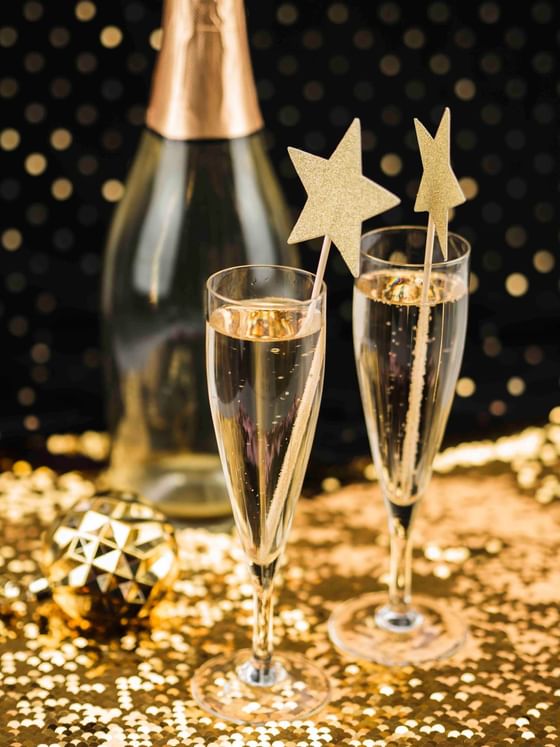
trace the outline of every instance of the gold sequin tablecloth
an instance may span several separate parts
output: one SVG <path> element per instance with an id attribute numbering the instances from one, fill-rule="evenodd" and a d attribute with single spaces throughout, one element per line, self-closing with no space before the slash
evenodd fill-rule
<path id="1" fill-rule="evenodd" d="M 388 553 L 384 509 L 375 484 L 352 485 L 300 504 L 284 567 L 277 611 L 276 633 L 286 647 L 306 652 L 330 673 L 334 700 L 314 721 L 272 723 L 253 728 L 219 722 L 200 711 L 192 701 L 188 684 L 194 668 L 211 655 L 247 644 L 251 621 L 251 590 L 238 547 L 230 535 L 187 529 L 178 531 L 183 571 L 168 602 L 161 606 L 151 628 L 131 630 L 111 639 L 72 628 L 50 602 L 4 601 L 0 626 L 0 746 L 7 747 L 49 746 L 172 747 L 183 745 L 290 747 L 462 744 L 559 746 L 560 698 L 560 501 L 540 505 L 529 491 L 521 491 L 511 471 L 494 467 L 468 469 L 435 478 L 417 525 L 417 548 L 414 559 L 415 589 L 442 597 L 469 620 L 471 634 L 465 649 L 450 661 L 420 669 L 391 670 L 339 656 L 326 637 L 326 619 L 335 604 L 357 593 L 383 588 Z M 62 506 L 92 490 L 92 483 L 76 472 L 59 477 L 45 468 L 30 472 L 23 468 L 0 476 L 1 543 L 0 562 L 5 588 L 22 588 L 36 575 L 40 532 Z"/>

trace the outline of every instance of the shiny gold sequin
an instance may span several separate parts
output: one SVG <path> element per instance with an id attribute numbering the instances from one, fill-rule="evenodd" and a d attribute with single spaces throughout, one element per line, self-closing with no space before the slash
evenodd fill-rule
<path id="1" fill-rule="evenodd" d="M 93 495 L 95 485 L 77 471 L 59 476 L 47 468 L 34 469 L 22 460 L 0 476 L 0 573 L 4 584 L 0 602 L 0 746 L 21 747 L 181 747 L 193 745 L 220 747 L 371 747 L 462 744 L 555 747 L 560 744 L 560 672 L 558 665 L 560 631 L 558 549 L 560 542 L 560 501 L 540 506 L 534 499 L 542 484 L 541 471 L 554 476 L 553 467 L 542 463 L 542 448 L 559 444 L 558 422 L 505 440 L 464 445 L 444 455 L 429 492 L 418 519 L 414 568 L 417 593 L 438 595 L 467 618 L 472 633 L 465 649 L 451 660 L 427 668 L 394 670 L 340 656 L 328 641 L 325 622 L 335 604 L 355 594 L 383 588 L 387 568 L 386 517 L 377 486 L 370 483 L 336 488 L 310 502 L 301 500 L 285 564 L 281 567 L 276 632 L 284 648 L 307 653 L 330 673 L 334 701 L 313 720 L 269 722 L 257 727 L 226 724 L 198 710 L 190 696 L 190 679 L 195 668 L 212 655 L 246 646 L 251 632 L 251 588 L 239 546 L 229 534 L 182 527 L 177 532 L 182 571 L 167 599 L 152 612 L 151 625 L 133 627 L 113 638 L 71 627 L 52 602 L 30 602 L 24 590 L 37 575 L 41 530 L 79 497 Z M 536 471 L 533 488 L 516 485 L 523 469 Z"/>

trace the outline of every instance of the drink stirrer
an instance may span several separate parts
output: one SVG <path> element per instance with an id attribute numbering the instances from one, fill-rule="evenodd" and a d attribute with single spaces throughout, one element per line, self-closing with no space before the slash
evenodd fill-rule
<path id="1" fill-rule="evenodd" d="M 359 119 L 355 118 L 329 159 L 322 158 L 295 148 L 288 148 L 290 157 L 307 193 L 308 198 L 287 242 L 296 243 L 324 236 L 323 242 L 311 299 L 316 299 L 320 293 L 331 244 L 335 244 L 354 277 L 358 277 L 362 222 L 399 204 L 399 198 L 362 174 L 361 128 Z M 285 498 L 292 475 L 291 467 L 295 452 L 301 448 L 312 407 L 313 395 L 320 383 L 321 364 L 322 356 L 315 351 L 293 430 L 267 516 L 263 552 L 268 553 L 285 505 Z M 317 347 L 321 352 L 325 344 L 325 329 L 322 325 Z M 312 303 L 305 324 L 311 324 L 314 307 Z"/>
<path id="2" fill-rule="evenodd" d="M 418 445 L 422 395 L 424 386 L 430 313 L 429 293 L 434 247 L 434 239 L 437 234 L 443 257 L 447 261 L 448 249 L 448 210 L 462 203 L 466 199 L 450 164 L 450 109 L 445 108 L 436 134 L 433 138 L 417 118 L 414 122 L 424 171 L 421 180 L 414 208 L 415 212 L 427 211 L 429 215 L 426 239 L 421 301 L 416 331 L 402 459 L 399 502 L 406 504 L 412 501 L 413 476 Z"/>

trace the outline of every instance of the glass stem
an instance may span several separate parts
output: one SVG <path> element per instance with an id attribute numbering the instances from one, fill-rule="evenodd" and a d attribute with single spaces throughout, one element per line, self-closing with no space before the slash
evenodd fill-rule
<path id="1" fill-rule="evenodd" d="M 390 562 L 389 601 L 388 605 L 378 610 L 376 614 L 377 624 L 384 628 L 393 632 L 408 632 L 420 624 L 422 617 L 411 605 L 411 581 L 412 545 L 411 532 L 417 502 L 408 506 L 399 506 L 388 501 L 390 538 Z"/>
<path id="2" fill-rule="evenodd" d="M 238 675 L 245 683 L 255 686 L 271 686 L 283 678 L 284 673 L 282 667 L 272 659 L 273 649 L 272 637 L 273 633 L 273 581 L 276 561 L 269 565 L 265 566 L 255 564 L 252 566 L 254 593 L 254 615 L 252 653 L 251 659 L 241 664 L 237 671 Z"/>
<path id="3" fill-rule="evenodd" d="M 273 584 L 272 579 L 263 582 L 255 576 L 254 583 L 254 615 L 252 651 L 255 666 L 260 670 L 265 677 L 269 676 L 270 672 L 273 648 L 272 636 L 273 628 Z"/>
<path id="4" fill-rule="evenodd" d="M 411 573 L 412 545 L 410 528 L 405 527 L 401 522 L 398 516 L 390 515 L 390 569 L 389 592 L 389 604 L 395 613 L 400 614 L 406 613 L 410 607 L 411 597 Z"/>

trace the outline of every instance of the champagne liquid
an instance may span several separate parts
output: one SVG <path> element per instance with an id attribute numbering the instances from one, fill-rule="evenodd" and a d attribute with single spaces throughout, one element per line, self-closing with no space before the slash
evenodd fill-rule
<path id="1" fill-rule="evenodd" d="M 277 299 L 261 299 L 254 305 L 221 307 L 212 313 L 207 330 L 208 384 L 212 414 L 235 520 L 243 546 L 252 563 L 265 566 L 273 562 L 281 551 L 291 524 L 296 502 L 300 494 L 315 430 L 321 395 L 324 352 L 320 315 L 309 318 L 307 307 L 298 308 L 296 301 Z M 284 484 L 286 489 L 274 495 L 282 472 L 289 478 Z M 311 371 L 317 372 L 307 387 Z M 297 443 L 290 446 L 292 438 L 297 438 Z M 301 408 L 302 412 L 294 429 Z"/>
<path id="2" fill-rule="evenodd" d="M 359 278 L 354 288 L 354 344 L 358 375 L 370 443 L 385 495 L 393 504 L 406 505 L 419 498 L 424 491 L 430 478 L 433 460 L 440 446 L 453 398 L 462 358 L 467 318 L 468 297 L 466 286 L 460 278 L 432 271 L 428 299 L 430 310 L 425 377 L 421 400 L 419 433 L 412 479 L 412 494 L 403 494 L 403 448 L 406 432 L 413 359 L 422 290 L 422 271 L 405 270 L 398 272 L 390 270 L 372 272 Z"/>

